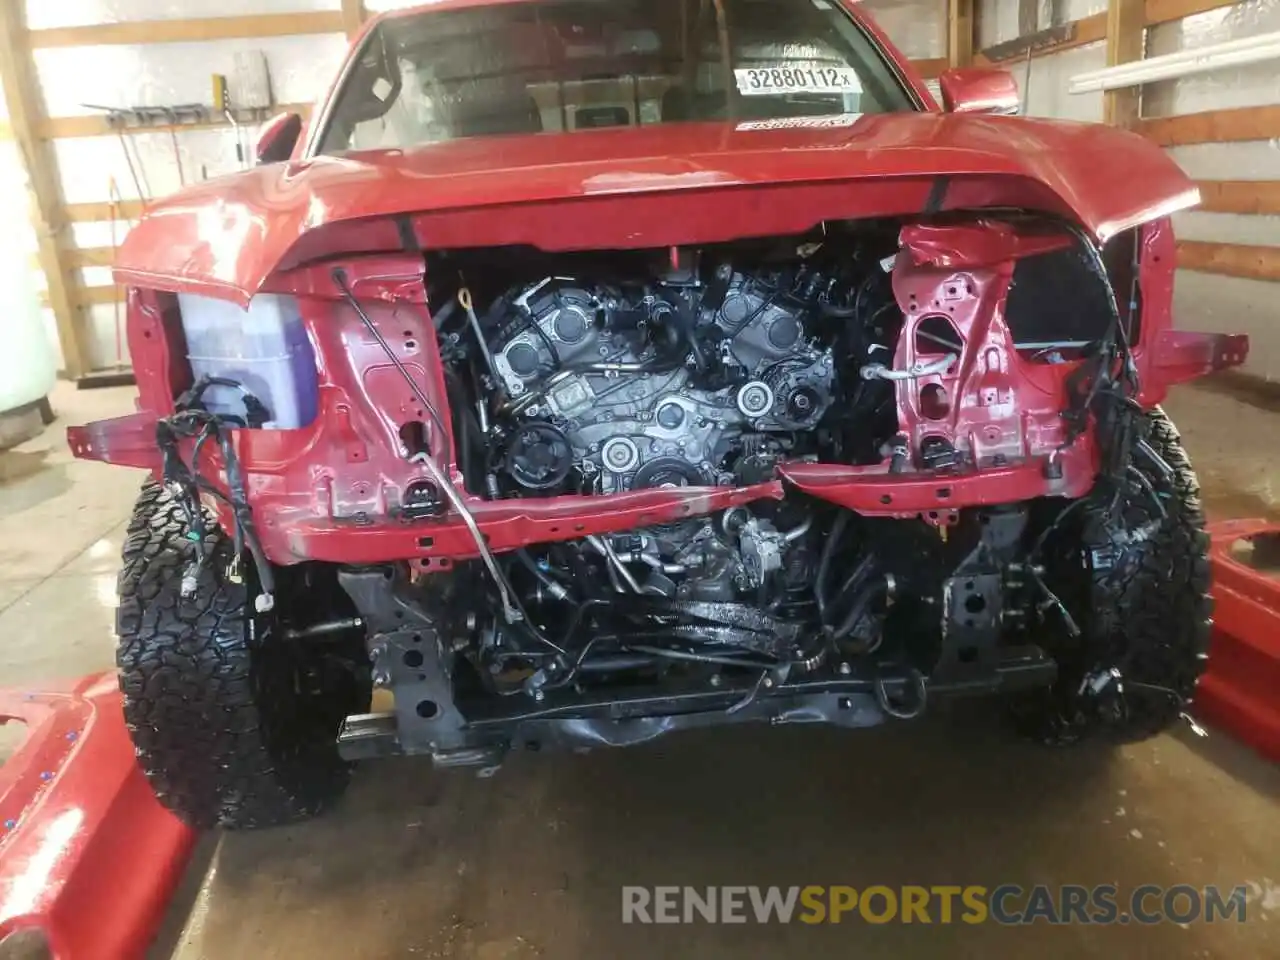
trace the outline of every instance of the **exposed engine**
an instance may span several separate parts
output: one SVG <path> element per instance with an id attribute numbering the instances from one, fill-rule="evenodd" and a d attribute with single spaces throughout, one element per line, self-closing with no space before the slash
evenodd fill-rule
<path id="1" fill-rule="evenodd" d="M 833 402 L 835 382 L 832 349 L 814 339 L 815 304 L 778 291 L 775 286 L 724 267 L 710 284 L 672 276 L 637 290 L 584 285 L 569 279 L 547 278 L 498 304 L 499 323 L 489 343 L 495 373 L 511 402 L 514 427 L 504 467 L 509 478 L 526 490 L 545 491 L 561 487 L 573 472 L 578 490 L 604 494 L 651 487 L 717 485 L 751 482 L 766 473 L 767 457 L 797 449 L 796 434 L 814 429 Z"/>
<path id="2" fill-rule="evenodd" d="M 573 687 L 579 694 L 630 684 L 749 682 L 741 703 L 786 678 L 870 676 L 880 712 L 904 717 L 924 709 L 923 675 L 956 683 L 990 682 L 1004 647 L 1049 624 L 1079 629 L 1046 577 L 1067 583 L 1039 556 L 1064 514 L 1059 504 L 992 504 L 976 510 L 931 512 L 914 521 L 863 514 L 794 488 L 789 478 L 804 464 L 871 466 L 888 472 L 957 470 L 959 452 L 944 438 L 923 436 L 913 453 L 902 426 L 896 383 L 946 373 L 964 353 L 958 328 L 940 314 L 914 321 L 910 368 L 896 368 L 905 319 L 889 280 L 897 234 L 874 231 L 783 239 L 692 251 L 616 252 L 606 258 L 577 255 L 440 259 L 427 272 L 442 279 L 434 311 L 448 373 L 461 471 L 470 490 L 492 501 L 581 497 L 604 497 L 659 488 L 746 488 L 776 480 L 785 464 L 783 498 L 763 488 L 738 506 L 617 530 L 533 542 L 449 580 L 426 578 L 442 592 L 431 604 L 473 635 L 465 656 L 484 687 L 539 699 Z M 506 588 L 502 617 L 475 616 L 473 590 L 490 579 Z M 1031 362 L 1059 363 L 1038 341 L 1027 345 Z M 839 716 L 843 705 L 823 704 L 824 720 Z M 433 703 L 439 691 L 413 693 Z"/>
<path id="3" fill-rule="evenodd" d="M 804 261 L 786 267 L 721 265 L 701 276 L 697 270 L 674 271 L 647 281 L 598 282 L 552 276 L 517 288 L 494 300 L 475 323 L 483 337 L 490 395 L 479 399 L 481 428 L 491 440 L 485 482 L 491 497 L 613 493 L 657 487 L 741 486 L 768 481 L 780 460 L 819 456 L 822 447 L 843 446 L 852 460 L 860 449 L 877 451 L 888 435 L 876 435 L 875 410 L 891 404 L 887 384 L 867 384 L 856 375 L 861 364 L 888 358 L 887 333 L 878 323 L 888 296 L 882 271 L 825 269 Z M 747 597 L 779 604 L 791 585 L 802 586 L 811 566 L 806 537 L 813 518 L 792 506 L 781 512 L 767 507 L 587 541 L 616 587 L 627 592 L 717 602 Z M 844 356 L 852 377 L 837 375 L 836 356 Z"/>

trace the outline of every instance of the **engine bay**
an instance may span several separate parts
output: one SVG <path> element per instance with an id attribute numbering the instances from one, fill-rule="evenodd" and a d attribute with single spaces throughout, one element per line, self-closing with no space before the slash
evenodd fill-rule
<path id="1" fill-rule="evenodd" d="M 813 334 L 812 304 L 724 266 L 710 286 L 668 277 L 638 290 L 585 289 L 551 277 L 511 300 L 511 321 L 503 324 L 488 347 L 515 421 L 503 466 L 506 476 L 522 488 L 542 491 L 560 486 L 572 471 L 578 491 L 604 494 L 651 487 L 740 484 L 757 458 L 796 449 L 799 436 L 816 428 L 834 400 L 835 381 L 831 348 L 820 345 Z"/>
<path id="2" fill-rule="evenodd" d="M 778 461 L 819 457 L 852 463 L 876 461 L 894 429 L 890 380 L 876 377 L 889 361 L 901 321 L 884 267 L 871 255 L 836 256 L 816 244 L 785 259 L 759 247 L 731 260 L 694 255 L 687 264 L 645 265 L 632 276 L 558 273 L 514 286 L 472 310 L 475 321 L 449 339 L 461 348 L 451 358 L 457 383 L 480 384 L 480 395 L 469 397 L 461 436 L 476 428 L 486 441 L 483 461 L 465 459 L 467 481 L 493 498 L 524 495 L 609 494 L 654 488 L 744 486 L 769 479 Z"/>
<path id="3" fill-rule="evenodd" d="M 518 730 L 584 741 L 641 742 L 681 715 L 858 724 L 923 712 L 928 690 L 967 692 L 1045 689 L 1068 663 L 1068 684 L 1102 692 L 1116 685 L 1111 669 L 1073 654 L 1088 631 L 1100 635 L 1169 511 L 1160 492 L 1173 468 L 1154 445 L 1159 427 L 1139 401 L 1139 244 L 1135 233 L 1102 250 L 1059 223 L 1016 218 L 825 224 L 808 233 L 698 247 L 549 253 L 522 246 L 402 254 L 393 266 L 326 266 L 337 300 L 313 302 L 301 328 L 307 345 L 263 387 L 220 370 L 183 388 L 175 414 L 157 422 L 166 479 L 192 499 L 217 488 L 201 472 L 200 449 L 216 440 L 230 491 L 218 520 L 244 541 L 264 614 L 289 590 L 296 570 L 276 557 L 305 556 L 298 569 L 334 577 L 353 605 L 333 620 L 334 629 L 367 631 L 374 684 L 394 689 L 399 748 L 455 763 L 486 763 Z M 329 413 L 309 428 L 267 430 L 283 409 L 273 396 L 293 396 L 301 419 L 312 365 L 320 374 L 315 401 Z M 331 455 L 324 470 L 311 457 L 264 469 L 265 459 L 291 432 Z M 234 391 L 244 407 L 244 462 L 210 387 Z M 284 471 L 299 497 L 274 502 L 254 474 Z M 197 333 L 208 304 L 177 312 Z M 272 325 L 290 301 L 270 300 Z M 195 550 L 189 580 L 206 557 Z"/>
<path id="4" fill-rule="evenodd" d="M 917 308 L 915 289 L 895 290 L 894 273 L 901 251 L 898 225 L 860 225 L 857 233 L 764 239 L 712 248 L 555 257 L 460 253 L 429 263 L 432 314 L 440 335 L 459 463 L 468 491 L 489 502 L 628 496 L 645 491 L 759 489 L 804 467 L 944 477 L 977 464 L 1000 467 L 1020 435 L 1013 431 L 1001 444 L 954 446 L 936 425 L 922 439 L 904 434 L 900 393 L 938 401 L 920 420 L 941 425 L 948 411 L 941 382 L 954 389 L 966 346 L 991 328 L 978 274 L 940 270 L 932 281 L 971 301 L 974 320 Z M 1025 502 L 875 518 L 784 484 L 785 495 L 662 522 L 526 545 L 494 562 L 516 609 L 504 617 L 480 618 L 467 661 L 496 691 L 540 695 L 571 684 L 581 689 L 706 671 L 755 676 L 841 675 L 877 658 L 893 664 L 894 692 L 881 709 L 919 710 L 914 676 L 993 676 L 999 652 L 1024 626 L 1059 619 L 1060 601 L 1038 576 L 1009 576 L 1053 512 Z M 1078 359 L 1085 344 L 1079 339 L 1019 342 L 1001 326 L 986 334 L 979 374 L 1001 376 L 1013 359 L 1046 369 Z M 423 604 L 447 608 L 454 578 L 428 577 L 421 589 L 441 593 Z M 981 403 L 1008 416 L 1002 391 L 976 381 Z M 999 437 L 991 420 L 984 437 Z"/>
<path id="5" fill-rule="evenodd" d="M 616 261 L 604 272 L 588 261 L 575 276 L 566 271 L 517 284 L 482 302 L 442 310 L 451 386 L 466 398 L 455 406 L 455 433 L 468 486 L 494 500 L 576 494 L 594 496 L 683 487 L 739 488 L 768 482 L 781 462 L 873 463 L 891 454 L 896 422 L 892 384 L 887 372 L 901 319 L 882 258 L 863 248 L 766 242 L 719 255 L 672 253 L 668 263 L 638 263 L 636 273 L 620 274 Z M 803 506 L 770 504 L 741 507 L 709 517 L 582 540 L 594 576 L 628 593 L 710 603 L 751 602 L 776 608 L 810 576 L 812 512 Z M 545 555 L 526 564 L 539 581 L 554 563 Z"/>

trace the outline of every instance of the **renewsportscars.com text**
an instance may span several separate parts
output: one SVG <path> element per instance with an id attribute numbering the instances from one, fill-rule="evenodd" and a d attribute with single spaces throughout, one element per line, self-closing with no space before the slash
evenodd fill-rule
<path id="1" fill-rule="evenodd" d="M 721 886 L 717 887 L 631 886 L 622 887 L 622 921 L 629 924 L 753 923 L 760 924 L 896 923 L 941 924 L 1141 924 L 1246 921 L 1246 888 L 1142 885 L 1124 893 L 1115 885 L 1022 886 L 1007 884 L 994 887 L 949 885 L 891 887 L 878 885 L 859 889 L 851 886 Z"/>

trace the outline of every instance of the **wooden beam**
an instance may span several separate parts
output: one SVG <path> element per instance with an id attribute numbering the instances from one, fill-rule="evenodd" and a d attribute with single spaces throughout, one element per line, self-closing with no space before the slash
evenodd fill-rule
<path id="1" fill-rule="evenodd" d="M 1201 191 L 1202 203 L 1196 209 L 1201 211 L 1257 215 L 1280 214 L 1280 181 L 1199 181 L 1197 185 Z"/>
<path id="2" fill-rule="evenodd" d="M 114 136 L 118 131 L 110 125 L 105 114 L 48 118 L 40 124 L 40 135 L 46 139 L 104 136 Z M 232 124 L 223 116 L 211 115 L 207 120 L 125 128 L 126 132 L 140 134 L 190 130 L 203 130 L 227 127 Z M 271 108 L 236 111 L 237 121 L 243 125 L 252 125 L 263 122 L 281 111 L 299 113 L 305 121 L 309 115 L 312 104 L 283 104 Z"/>
<path id="3" fill-rule="evenodd" d="M 341 13 L 345 32 L 349 40 L 353 38 L 361 31 L 365 18 L 364 0 L 341 0 Z"/>
<path id="4" fill-rule="evenodd" d="M 339 10 L 282 14 L 266 14 L 188 19 L 121 22 L 34 30 L 29 32 L 30 44 L 33 49 L 84 46 L 195 42 L 217 40 L 344 32 L 343 15 Z"/>
<path id="5" fill-rule="evenodd" d="M 913 66 L 921 75 L 925 79 L 934 79 L 947 70 L 950 64 L 946 58 L 933 58 L 911 60 Z"/>
<path id="6" fill-rule="evenodd" d="M 76 292 L 77 300 L 82 306 L 105 305 L 126 301 L 126 288 L 117 286 L 97 286 L 95 287 L 81 287 Z"/>
<path id="7" fill-rule="evenodd" d="M 97 286 L 95 287 L 78 287 L 74 292 L 75 300 L 78 306 L 85 308 L 96 305 L 106 305 L 126 302 L 126 288 L 114 286 Z M 49 304 L 47 293 L 41 293 L 41 307 L 48 308 Z"/>
<path id="8" fill-rule="evenodd" d="M 984 63 L 999 64 L 1022 60 L 1029 54 L 1034 58 L 1048 55 L 1105 40 L 1107 35 L 1107 13 L 1103 12 L 992 46 L 982 51 L 979 59 Z"/>
<path id="9" fill-rule="evenodd" d="M 1178 268 L 1220 275 L 1270 281 L 1280 280 L 1280 247 L 1255 246 L 1188 241 L 1178 241 Z"/>
<path id="10" fill-rule="evenodd" d="M 974 8 L 974 0 L 948 0 L 948 61 L 950 67 L 962 67 L 970 65 L 973 61 L 975 29 Z"/>
<path id="11" fill-rule="evenodd" d="M 1176 20 L 1197 14 L 1233 5 L 1239 0 L 1144 0 L 1144 18 L 1147 25 L 1155 25 Z"/>
<path id="12" fill-rule="evenodd" d="M 26 172 L 30 212 L 38 244 L 40 264 L 45 274 L 50 304 L 54 312 L 67 376 L 75 380 L 87 372 L 87 352 L 80 313 L 69 292 L 72 288 L 73 268 L 62 247 L 61 238 L 65 225 L 62 190 L 56 156 L 50 144 L 39 137 L 38 131 L 43 118 L 43 103 L 30 49 L 26 44 L 25 0 L 0 0 L 0 85 L 3 89 L 12 135 Z"/>
<path id="13" fill-rule="evenodd" d="M 1145 50 L 1145 19 L 1144 0 L 1109 0 L 1106 33 L 1108 66 L 1115 66 L 1143 59 Z M 1104 121 L 1109 124 L 1124 127 L 1131 127 L 1140 118 L 1141 86 L 1130 86 L 1121 89 L 1109 90 L 1104 93 Z"/>
<path id="14" fill-rule="evenodd" d="M 1216 142 L 1237 142 L 1280 138 L 1280 104 L 1266 106 L 1226 109 L 1162 118 L 1141 120 L 1133 128 L 1164 147 L 1192 144 Z"/>
<path id="15" fill-rule="evenodd" d="M 97 248 L 74 248 L 67 252 L 71 262 L 76 268 L 97 267 L 109 267 L 113 266 L 116 251 L 110 247 L 101 247 Z"/>
<path id="16" fill-rule="evenodd" d="M 66 258 L 75 269 L 93 267 L 112 267 L 115 257 L 115 251 L 109 247 L 101 247 L 99 248 L 69 248 L 66 252 Z M 39 270 L 38 258 L 34 254 L 32 258 L 34 268 Z"/>
<path id="17" fill-rule="evenodd" d="M 116 220 L 136 220 L 141 216 L 144 206 L 143 202 L 138 200 L 125 200 L 115 203 L 105 201 L 88 203 L 66 204 L 65 211 L 67 219 L 71 223 L 109 222 Z"/>

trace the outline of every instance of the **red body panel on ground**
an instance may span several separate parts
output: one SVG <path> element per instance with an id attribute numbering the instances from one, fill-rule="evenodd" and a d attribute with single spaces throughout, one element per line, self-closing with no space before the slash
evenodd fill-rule
<path id="1" fill-rule="evenodd" d="M 1280 762 L 1280 581 L 1273 572 L 1258 571 L 1231 554 L 1236 541 L 1261 536 L 1280 537 L 1280 524 L 1258 520 L 1236 520 L 1211 526 L 1215 608 L 1215 632 L 1206 675 L 1201 680 L 1195 701 L 1197 713 L 1247 743 L 1271 759 Z"/>
<path id="2" fill-rule="evenodd" d="M 57 960 L 127 960 L 143 956 L 155 934 L 170 897 L 188 861 L 197 835 L 160 806 L 137 763 L 123 719 L 115 674 L 100 674 L 38 692 L 0 691 L 0 718 L 26 723 L 28 738 L 0 770 L 0 937 L 30 929 L 41 930 Z"/>

